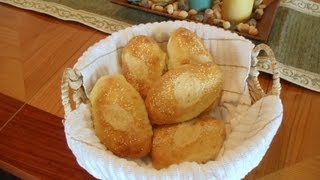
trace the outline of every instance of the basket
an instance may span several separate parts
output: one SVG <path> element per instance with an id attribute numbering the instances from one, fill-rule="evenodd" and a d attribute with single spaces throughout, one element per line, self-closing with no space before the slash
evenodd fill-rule
<path id="1" fill-rule="evenodd" d="M 61 89 L 62 93 L 62 102 L 65 112 L 64 126 L 67 143 L 72 152 L 75 156 L 79 165 L 96 178 L 101 179 L 195 179 L 238 179 L 242 178 L 260 163 L 281 123 L 283 110 L 281 100 L 279 96 L 281 89 L 277 64 L 272 51 L 267 45 L 263 44 L 255 46 L 248 40 L 234 33 L 218 28 L 207 25 L 192 22 L 180 21 L 170 21 L 166 22 L 137 25 L 115 33 L 97 43 L 88 49 L 78 60 L 74 67 L 66 69 L 63 76 Z M 87 97 L 98 78 L 103 75 L 122 73 L 119 64 L 119 59 L 122 49 L 132 37 L 141 34 L 153 37 L 160 46 L 165 47 L 171 32 L 179 27 L 184 27 L 194 32 L 201 38 L 205 45 L 213 55 L 216 63 L 221 67 L 225 77 L 225 82 L 223 86 L 223 94 L 219 106 L 211 111 L 212 115 L 225 120 L 227 127 L 227 136 L 223 147 L 217 159 L 203 164 L 192 162 L 186 162 L 171 166 L 165 169 L 155 170 L 152 166 L 148 158 L 131 160 L 115 156 L 102 145 L 94 132 Z M 273 86 L 267 94 L 262 89 L 258 80 L 259 73 L 256 67 L 259 60 L 258 55 L 261 50 L 265 51 L 271 63 L 273 71 Z M 72 90 L 75 107 L 72 111 L 69 95 Z"/>

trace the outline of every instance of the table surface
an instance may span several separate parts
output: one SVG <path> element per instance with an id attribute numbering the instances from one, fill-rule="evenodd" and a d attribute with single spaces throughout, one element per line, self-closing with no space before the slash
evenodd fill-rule
<path id="1" fill-rule="evenodd" d="M 42 179 L 53 178 L 60 179 L 64 178 L 89 179 L 93 178 L 77 164 L 76 160 L 67 146 L 61 121 L 63 116 L 63 110 L 60 100 L 60 86 L 61 76 L 64 69 L 73 65 L 85 50 L 96 42 L 108 35 L 76 23 L 61 21 L 45 15 L 15 8 L 0 3 L 0 153 L 0 168 L 20 178 L 38 178 Z M 285 81 L 281 81 L 282 85 L 281 97 L 284 107 L 284 114 L 283 121 L 269 149 L 258 167 L 247 175 L 245 179 L 282 179 L 302 177 L 309 179 L 320 177 L 320 141 L 316 138 L 320 137 L 320 94 L 297 86 Z M 260 79 L 261 84 L 265 90 L 271 89 L 272 79 L 271 75 L 261 74 Z"/>

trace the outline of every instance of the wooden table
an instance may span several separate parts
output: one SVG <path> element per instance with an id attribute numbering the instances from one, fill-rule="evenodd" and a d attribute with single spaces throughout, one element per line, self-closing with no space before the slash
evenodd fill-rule
<path id="1" fill-rule="evenodd" d="M 71 67 L 86 49 L 97 41 L 106 37 L 107 35 L 92 29 L 76 23 L 61 21 L 48 16 L 15 8 L 0 3 L 0 169 L 24 179 L 36 178 L 43 179 L 53 178 L 58 179 L 93 179 L 90 175 L 78 165 L 74 157 L 67 146 L 61 121 L 63 116 L 63 111 L 60 101 L 60 81 L 63 70 L 67 67 Z M 307 179 L 314 177 L 320 177 L 320 165 L 319 161 L 320 149 L 320 130 L 320 94 L 305 89 L 282 80 L 282 92 L 281 96 L 284 107 L 284 116 L 282 124 L 269 149 L 259 166 L 247 175 L 246 179 L 264 178 L 269 179 L 286 179 L 286 177 L 300 177 L 291 175 L 298 173 Z M 272 79 L 270 75 L 264 74 L 260 77 L 262 86 L 266 89 L 270 89 Z"/>

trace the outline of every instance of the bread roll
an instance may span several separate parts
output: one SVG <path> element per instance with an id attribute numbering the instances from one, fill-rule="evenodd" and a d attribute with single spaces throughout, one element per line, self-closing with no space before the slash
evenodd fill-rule
<path id="1" fill-rule="evenodd" d="M 95 133 L 108 150 L 121 157 L 138 158 L 145 156 L 150 152 L 152 137 L 152 129 L 143 100 L 139 94 L 125 79 L 122 75 L 115 75 L 111 76 L 104 76 L 99 79 L 92 90 L 90 96 L 91 107 Z"/>
<path id="2" fill-rule="evenodd" d="M 154 132 L 152 148 L 151 154 L 153 166 L 157 169 L 165 168 L 172 164 L 177 164 L 186 161 L 202 163 L 215 159 L 219 153 L 224 141 L 225 137 L 225 130 L 224 121 L 220 120 L 216 120 L 212 118 L 207 117 L 205 118 L 199 118 L 189 121 L 177 124 L 171 125 L 165 125 L 154 128 Z"/>
<path id="3" fill-rule="evenodd" d="M 168 72 L 164 75 L 154 85 L 149 91 L 145 102 L 151 122 L 154 124 L 169 124 L 181 122 L 195 118 L 208 107 L 213 104 L 217 105 L 220 98 L 223 81 L 222 73 L 217 65 L 210 63 L 204 64 L 186 64 Z"/>
<path id="4" fill-rule="evenodd" d="M 179 67 L 180 65 L 192 63 L 202 63 L 213 62 L 213 58 L 199 38 L 196 35 L 196 34 L 185 28 L 179 28 L 172 33 L 167 45 L 167 50 L 169 59 L 168 62 L 168 69 L 170 70 Z"/>
<path id="5" fill-rule="evenodd" d="M 121 66 L 123 75 L 124 75 L 129 83 L 133 85 L 135 89 L 139 92 L 144 99 L 148 91 L 154 82 L 160 78 L 164 72 L 166 65 L 166 53 L 164 53 L 156 42 L 152 38 L 145 36 L 140 35 L 132 38 L 127 44 L 124 48 L 122 54 L 122 62 Z"/>

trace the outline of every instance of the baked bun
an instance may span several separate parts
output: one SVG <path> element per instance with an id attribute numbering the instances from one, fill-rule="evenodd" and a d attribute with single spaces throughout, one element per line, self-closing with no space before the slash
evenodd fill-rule
<path id="1" fill-rule="evenodd" d="M 121 66 L 122 70 L 122 73 L 130 84 L 132 84 L 135 89 L 139 92 L 144 99 L 148 91 L 154 82 L 160 78 L 164 72 L 166 65 L 166 53 L 162 51 L 158 44 L 151 38 L 143 35 L 139 35 L 132 38 L 123 49 L 121 59 L 122 57 L 122 62 Z"/>
<path id="2" fill-rule="evenodd" d="M 185 161 L 203 163 L 216 158 L 223 144 L 225 137 L 225 128 L 224 121 L 220 120 L 216 120 L 212 118 L 208 117 L 202 117 L 204 118 L 199 118 L 189 121 L 177 124 L 159 126 L 154 128 L 153 131 L 154 132 L 153 139 L 151 155 L 153 166 L 157 169 L 165 168 L 172 164 L 177 164 Z"/>
<path id="3" fill-rule="evenodd" d="M 173 70 L 169 71 L 161 77 L 148 92 L 145 102 L 151 122 L 154 124 L 169 124 L 181 122 L 195 118 L 208 107 L 213 104 L 217 105 L 220 98 L 223 81 L 222 73 L 218 66 L 213 63 L 207 63 L 205 64 L 189 64 L 183 65 Z"/>
<path id="4" fill-rule="evenodd" d="M 145 156 L 150 152 L 152 140 L 152 129 L 143 100 L 139 94 L 125 79 L 122 75 L 115 75 L 111 76 L 104 76 L 99 79 L 92 90 L 90 96 L 91 108 L 95 133 L 108 150 L 121 157 L 138 158 Z"/>
<path id="5" fill-rule="evenodd" d="M 180 66 L 180 65 L 192 63 L 202 63 L 213 62 L 213 58 L 211 54 L 209 53 L 207 49 L 201 41 L 196 35 L 196 34 L 185 28 L 179 28 L 172 33 L 167 45 L 167 51 L 169 59 L 168 62 L 168 68 L 169 70 L 174 69 Z"/>

